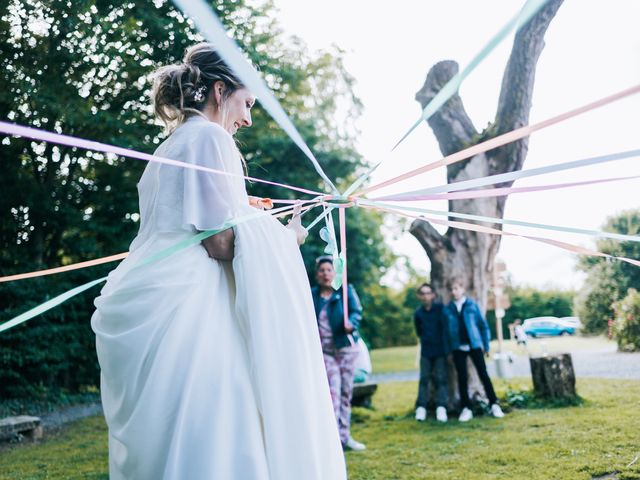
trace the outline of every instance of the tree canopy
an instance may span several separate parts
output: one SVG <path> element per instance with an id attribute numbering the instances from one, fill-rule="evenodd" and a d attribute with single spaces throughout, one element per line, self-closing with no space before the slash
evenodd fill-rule
<path id="1" fill-rule="evenodd" d="M 0 0 L 0 116 L 3 120 L 152 153 L 163 138 L 162 127 L 154 120 L 149 103 L 150 75 L 158 66 L 179 61 L 187 47 L 203 39 L 170 1 L 131 1 L 120 4 L 98 0 Z M 4 137 L 0 149 L 4 171 L 0 179 L 0 273 L 4 275 L 66 264 L 126 251 L 137 230 L 139 220 L 136 184 L 145 166 L 143 162 L 18 138 Z M 340 49 L 311 53 L 298 38 L 286 38 L 274 19 L 272 3 L 240 0 L 217 0 L 210 3 L 227 28 L 269 84 L 330 177 L 342 186 L 354 179 L 363 161 L 354 148 L 354 123 L 362 107 L 352 91 L 353 80 L 343 66 Z M 75 388 L 97 382 L 97 364 L 89 322 L 95 289 L 0 337 L 0 395 L 16 395 L 34 391 L 35 386 Z M 251 175 L 320 190 L 321 181 L 306 158 L 257 104 L 254 110 L 254 126 L 237 135 Z M 381 215 L 358 209 L 348 212 L 349 280 L 364 294 L 379 278 L 393 258 L 380 232 Z M 114 264 L 48 277 L 0 285 L 0 323 L 72 287 L 105 274 Z M 255 184 L 249 186 L 250 194 L 291 199 L 293 193 Z M 302 251 L 308 267 L 322 250 L 322 242 L 312 236 Z M 336 109 L 349 111 L 341 124 L 336 124 Z"/>
<path id="2" fill-rule="evenodd" d="M 640 283 L 640 269 L 628 263 L 599 257 L 582 257 L 579 263 L 579 268 L 587 273 L 584 287 L 576 300 L 577 312 L 585 325 L 585 330 L 595 333 L 601 333 L 607 331 L 608 321 L 615 317 L 613 304 L 623 299 L 631 288 L 637 288 Z M 610 232 L 633 235 L 637 235 L 640 230 L 640 210 L 634 209 L 625 211 L 609 217 L 603 226 L 603 230 Z M 620 241 L 609 239 L 599 239 L 596 243 L 598 251 L 615 256 L 635 259 L 640 258 L 640 242 Z"/>

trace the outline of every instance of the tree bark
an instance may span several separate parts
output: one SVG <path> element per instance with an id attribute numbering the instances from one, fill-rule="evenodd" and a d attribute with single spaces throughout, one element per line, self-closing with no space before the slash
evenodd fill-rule
<path id="1" fill-rule="evenodd" d="M 572 363 L 572 358 L 570 354 L 559 354 L 546 356 L 530 358 L 530 363 L 535 394 L 540 397 L 546 399 L 553 399 L 574 398 L 576 395 L 575 383 L 576 379 Z"/>
<path id="2" fill-rule="evenodd" d="M 482 133 L 478 132 L 465 110 L 461 97 L 457 94 L 444 104 L 428 121 L 438 141 L 442 154 L 447 155 L 524 125 L 528 123 L 535 77 L 535 67 L 544 46 L 544 35 L 563 0 L 550 0 L 515 36 L 513 47 L 503 76 L 502 87 L 495 119 Z M 465 280 L 468 294 L 477 300 L 482 310 L 486 309 L 490 280 L 493 276 L 493 263 L 500 244 L 500 237 L 455 229 L 449 229 L 443 236 L 425 220 L 417 220 L 412 223 L 410 230 L 424 248 L 431 262 L 431 281 L 437 293 L 446 302 L 449 298 L 447 280 L 454 275 Z M 521 169 L 527 152 L 527 138 L 446 167 L 447 181 L 451 183 Z M 455 61 L 442 61 L 432 67 L 423 86 L 416 94 L 416 100 L 424 107 L 459 70 Z M 503 217 L 506 196 L 493 198 L 449 201 L 449 211 L 497 217 Z M 501 228 L 499 224 L 486 224 L 495 228 Z"/>
<path id="3" fill-rule="evenodd" d="M 438 141 L 441 152 L 445 156 L 514 129 L 528 124 L 537 62 L 544 47 L 544 36 L 549 25 L 564 0 L 550 0 L 516 35 L 504 74 L 495 120 L 482 132 L 478 132 L 465 110 L 461 97 L 457 94 L 445 103 L 428 121 Z M 446 303 L 450 298 L 447 282 L 452 277 L 459 277 L 466 284 L 467 295 L 476 299 L 482 311 L 486 311 L 489 290 L 494 272 L 494 261 L 500 245 L 501 236 L 484 234 L 451 228 L 442 236 L 428 221 L 415 220 L 410 227 L 410 231 L 426 251 L 431 263 L 431 283 L 438 296 Z M 528 139 L 521 140 L 453 164 L 447 167 L 447 182 L 452 183 L 521 169 L 527 153 Z M 459 70 L 456 62 L 448 60 L 437 63 L 430 69 L 423 86 L 417 93 L 415 99 L 424 107 Z M 494 198 L 449 200 L 449 211 L 463 213 L 502 218 L 507 196 Z M 470 398 L 483 391 L 475 373 L 475 369 L 470 367 Z M 501 224 L 484 224 L 494 228 L 501 229 Z M 511 182 L 497 186 L 509 186 Z"/>

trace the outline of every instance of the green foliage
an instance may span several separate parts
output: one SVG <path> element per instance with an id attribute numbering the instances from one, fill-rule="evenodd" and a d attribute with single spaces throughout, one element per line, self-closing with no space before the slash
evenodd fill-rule
<path id="1" fill-rule="evenodd" d="M 607 329 L 607 322 L 615 316 L 613 304 L 624 297 L 629 288 L 637 287 L 640 283 L 640 268 L 622 261 L 614 261 L 597 257 L 584 257 L 581 261 L 579 267 L 587 273 L 585 287 L 576 300 L 576 309 L 578 314 L 583 321 L 585 332 L 604 333 Z M 637 235 L 640 230 L 640 209 L 626 211 L 608 218 L 603 227 L 604 231 L 633 235 Z M 640 242 L 625 242 L 608 239 L 599 239 L 596 243 L 599 251 L 615 256 L 636 259 L 640 258 Z"/>
<path id="2" fill-rule="evenodd" d="M 163 138 L 160 126 L 154 121 L 149 104 L 150 75 L 157 66 L 181 60 L 185 48 L 202 39 L 169 0 L 112 3 L 95 0 L 0 0 L 0 119 L 152 153 Z M 137 230 L 139 218 L 136 184 L 145 166 L 143 162 L 6 136 L 0 147 L 3 169 L 0 186 L 0 276 L 66 264 L 126 251 Z M 361 107 L 351 90 L 353 80 L 344 69 L 339 49 L 311 55 L 298 39 L 285 40 L 274 20 L 272 3 L 240 0 L 215 0 L 210 2 L 228 29 L 266 79 L 331 177 L 343 186 L 356 177 L 361 160 L 353 147 L 353 122 Z M 99 290 L 95 289 L 23 325 L 0 335 L 0 397 L 57 395 L 54 390 L 73 392 L 98 382 L 98 368 L 89 321 L 93 310 L 92 300 Z M 324 188 L 310 163 L 257 104 L 254 113 L 254 128 L 242 130 L 239 141 L 252 175 L 316 189 Z M 383 265 L 392 258 L 379 231 L 382 216 L 358 209 L 349 212 L 350 280 L 362 292 L 384 272 Z M 0 323 L 71 288 L 106 274 L 113 265 L 0 285 Z M 291 198 L 291 193 L 255 185 L 249 187 L 252 194 L 277 198 Z M 320 242 L 312 237 L 303 251 L 308 266 L 321 249 Z M 342 125 L 334 121 L 337 105 L 349 112 Z"/>
<path id="3" fill-rule="evenodd" d="M 553 399 L 544 399 L 536 396 L 534 391 L 530 389 L 515 389 L 509 384 L 504 396 L 504 402 L 511 407 L 520 409 L 531 408 L 560 408 L 572 406 L 578 406 L 584 404 L 584 399 L 578 395 Z"/>
<path id="4" fill-rule="evenodd" d="M 370 344 L 371 348 L 380 348 L 415 344 L 417 340 L 413 320 L 413 314 L 416 307 L 414 297 L 413 288 L 409 287 L 399 291 L 379 284 L 370 284 L 366 291 L 365 301 L 366 307 L 363 317 L 363 324 L 361 329 L 364 339 Z"/>
<path id="5" fill-rule="evenodd" d="M 614 304 L 615 317 L 614 330 L 614 335 L 618 343 L 620 351 L 640 351 L 640 293 L 634 289 L 629 289 L 627 296 Z"/>
<path id="6" fill-rule="evenodd" d="M 528 318 L 543 316 L 554 316 L 559 317 L 572 316 L 574 292 L 570 291 L 556 290 L 539 290 L 529 287 L 509 287 L 504 291 L 509 297 L 511 305 L 506 311 L 503 320 L 503 335 L 505 339 L 509 337 L 508 325 L 518 319 L 524 320 Z M 492 334 L 492 338 L 496 338 L 496 331 L 495 312 L 491 310 L 487 312 L 487 320 Z"/>

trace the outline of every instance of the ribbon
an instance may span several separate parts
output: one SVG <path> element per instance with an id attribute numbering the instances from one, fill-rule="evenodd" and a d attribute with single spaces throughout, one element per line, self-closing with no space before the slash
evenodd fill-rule
<path id="1" fill-rule="evenodd" d="M 518 14 L 509 20 L 489 41 L 476 55 L 466 67 L 451 78 L 429 102 L 423 109 L 421 116 L 393 147 L 392 151 L 396 149 L 413 131 L 421 122 L 426 121 L 444 105 L 459 89 L 462 83 L 487 57 L 507 36 L 515 26 L 517 32 L 525 24 L 546 4 L 548 0 L 528 0 Z M 354 182 L 344 194 L 349 195 L 362 185 L 383 162 L 380 161 Z"/>
<path id="2" fill-rule="evenodd" d="M 548 0 L 528 0 L 517 15 L 511 18 L 490 40 L 462 71 L 453 76 L 440 90 L 423 109 L 421 116 L 410 128 L 395 145 L 392 149 L 393 152 L 415 129 L 418 125 L 427 120 L 458 91 L 462 83 L 472 71 L 476 69 L 486 58 L 509 34 L 517 25 L 517 32 L 546 4 Z"/>
<path id="3" fill-rule="evenodd" d="M 50 275 L 94 266 L 124 259 L 128 254 L 128 252 L 118 254 L 87 261 L 77 263 L 65 266 L 19 274 L 0 277 L 0 283 Z"/>
<path id="4" fill-rule="evenodd" d="M 414 215 L 394 209 L 367 206 L 363 205 L 364 208 L 368 208 L 375 209 L 412 218 L 429 221 L 444 226 L 483 233 L 496 235 L 511 236 L 523 238 L 538 242 L 544 243 L 578 254 L 589 256 L 594 256 L 618 260 L 640 267 L 640 261 L 631 258 L 614 256 L 601 252 L 589 249 L 576 245 L 547 238 L 517 234 L 480 225 L 463 222 L 441 220 L 422 216 Z"/>
<path id="5" fill-rule="evenodd" d="M 203 240 L 222 231 L 245 222 L 258 218 L 265 214 L 261 210 L 257 212 L 239 217 L 226 222 L 218 229 L 204 231 L 194 236 L 177 243 L 143 260 L 133 268 L 138 268 L 160 260 L 196 244 L 198 244 Z M 42 314 L 94 286 L 106 280 L 107 276 L 74 288 L 63 293 L 54 298 L 39 305 L 7 321 L 0 325 L 0 333 Z M 271 210 L 273 214 L 279 213 L 281 214 L 292 208 L 289 205 L 278 209 Z"/>
<path id="6" fill-rule="evenodd" d="M 350 326 L 348 310 L 348 294 L 347 271 L 347 254 L 346 231 L 346 208 L 339 208 L 338 212 L 339 214 L 339 224 L 340 232 L 341 250 L 340 257 L 342 261 L 341 281 L 342 285 L 343 307 L 343 324 L 351 345 L 355 344 L 352 335 L 348 333 L 348 329 Z"/>
<path id="7" fill-rule="evenodd" d="M 385 200 L 390 201 L 406 201 L 429 200 L 445 200 L 474 199 L 490 197 L 503 196 L 519 193 L 526 193 L 544 191 L 596 184 L 635 179 L 640 178 L 640 176 L 631 176 L 567 183 L 543 185 L 524 187 L 509 187 L 461 191 L 439 194 L 403 196 L 407 194 L 392 196 L 382 197 L 371 199 L 375 201 Z"/>
<path id="8" fill-rule="evenodd" d="M 461 161 L 521 139 L 541 130 L 609 104 L 640 92 L 640 84 L 569 111 L 532 125 L 524 126 L 454 153 L 427 165 L 415 169 L 388 180 L 364 189 L 359 195 L 363 195 L 442 166 L 446 166 Z"/>
<path id="9" fill-rule="evenodd" d="M 402 208 L 405 210 L 427 214 L 443 216 L 496 224 L 513 225 L 532 228 L 557 231 L 606 238 L 623 241 L 629 241 L 640 242 L 640 236 L 613 233 L 596 230 L 590 230 L 571 227 L 564 227 L 560 226 L 513 220 L 447 211 L 441 211 L 415 207 L 403 206 Z M 397 206 L 376 202 L 361 200 L 361 205 L 378 206 L 388 208 L 395 208 Z"/>
<path id="10" fill-rule="evenodd" d="M 57 306 L 71 298 L 81 293 L 106 280 L 108 277 L 102 277 L 72 289 L 27 311 L 0 325 L 0 333 L 5 331 L 29 320 Z"/>
<path id="11" fill-rule="evenodd" d="M 87 140 L 67 135 L 59 134 L 40 129 L 13 124 L 5 122 L 0 122 L 0 132 L 11 135 L 15 135 L 56 144 L 82 148 L 84 149 L 106 153 L 111 153 L 133 159 L 159 163 L 168 165 L 197 170 L 228 176 L 241 178 L 251 181 L 276 186 L 293 190 L 312 195 L 322 195 L 322 193 L 315 191 L 285 184 L 261 179 L 255 177 L 245 176 L 211 168 L 170 159 L 154 155 L 142 153 L 134 150 L 94 141 Z"/>
<path id="12" fill-rule="evenodd" d="M 247 88 L 260 99 L 260 103 L 265 109 L 309 159 L 317 172 L 334 193 L 338 192 L 334 185 L 324 172 L 319 163 L 269 88 L 252 65 L 246 60 L 242 52 L 236 44 L 226 33 L 224 27 L 217 16 L 203 0 L 174 0 L 175 4 L 191 19 L 205 38 L 215 45 L 219 54 Z"/>
<path id="13" fill-rule="evenodd" d="M 0 283 L 50 275 L 90 267 L 123 259 L 128 256 L 128 252 L 118 254 L 59 267 L 0 277 Z M 284 201 L 278 203 L 295 204 L 303 204 L 314 203 L 303 207 L 303 211 L 300 216 L 321 203 L 313 200 L 301 201 Z M 279 217 L 290 214 L 288 210 L 292 210 L 293 206 L 288 206 L 273 210 L 274 216 Z"/>

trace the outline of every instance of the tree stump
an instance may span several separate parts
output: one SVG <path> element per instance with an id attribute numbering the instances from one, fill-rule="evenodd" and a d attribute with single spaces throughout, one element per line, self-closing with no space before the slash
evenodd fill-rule
<path id="1" fill-rule="evenodd" d="M 570 354 L 567 353 L 563 354 L 556 354 L 530 358 L 530 363 L 532 375 L 534 390 L 537 396 L 546 399 L 553 399 L 570 398 L 576 396 L 575 381 L 575 375 Z"/>

